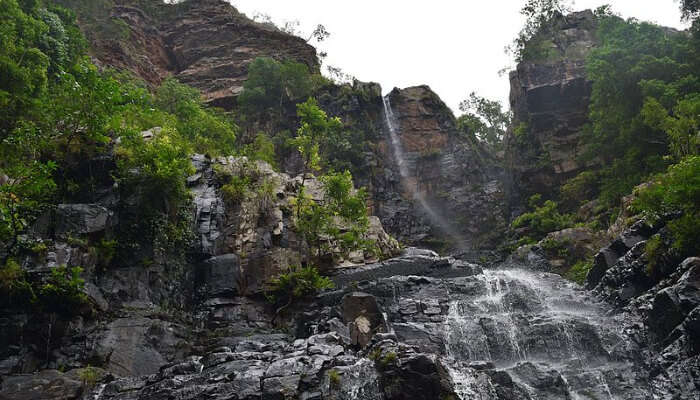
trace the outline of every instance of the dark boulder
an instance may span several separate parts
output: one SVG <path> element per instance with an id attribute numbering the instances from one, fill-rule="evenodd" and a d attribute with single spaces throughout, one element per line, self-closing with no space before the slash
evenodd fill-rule
<path id="1" fill-rule="evenodd" d="M 344 296 L 342 310 L 344 322 L 349 326 L 352 344 L 362 347 L 366 346 L 372 337 L 376 332 L 386 332 L 384 319 L 377 303 L 377 299 L 371 294 L 359 292 L 354 292 Z"/>
<path id="2" fill-rule="evenodd" d="M 234 254 L 226 254 L 208 259 L 201 264 L 197 271 L 196 278 L 196 283 L 200 294 L 206 298 L 233 296 L 239 295 L 242 289 L 240 264 L 240 260 L 238 256 Z"/>
<path id="3" fill-rule="evenodd" d="M 94 233 L 103 231 L 107 228 L 113 213 L 107 209 L 96 204 L 61 204 L 57 206 L 56 215 L 56 231 L 60 234 L 66 233 L 83 234 Z"/>

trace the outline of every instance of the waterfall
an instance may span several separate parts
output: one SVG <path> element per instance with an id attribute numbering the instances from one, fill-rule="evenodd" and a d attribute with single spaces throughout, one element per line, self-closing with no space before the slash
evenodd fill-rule
<path id="1" fill-rule="evenodd" d="M 455 230 L 450 222 L 443 216 L 429 203 L 424 194 L 419 188 L 415 177 L 412 177 L 408 170 L 407 161 L 399 135 L 400 125 L 393 112 L 388 94 L 383 98 L 384 114 L 393 155 L 398 168 L 402 186 L 407 190 L 425 213 L 433 226 L 442 231 L 445 235 L 454 239 L 461 245 L 465 242 L 460 234 Z"/>
<path id="2" fill-rule="evenodd" d="M 571 399 L 600 399 L 613 400 L 623 397 L 609 385 L 606 376 L 618 376 L 633 368 L 632 364 L 622 361 L 611 354 L 619 344 L 628 340 L 619 329 L 621 324 L 608 314 L 605 306 L 594 301 L 572 283 L 552 274 L 506 269 L 502 270 L 485 270 L 482 274 L 471 277 L 466 281 L 469 292 L 462 289 L 450 294 L 449 308 L 444 323 L 445 354 L 449 364 L 448 371 L 455 384 L 456 392 L 462 400 L 476 398 L 473 393 L 486 393 L 477 387 L 468 366 L 486 362 L 492 363 L 496 369 L 507 372 L 515 382 L 533 398 L 540 398 L 538 383 L 533 377 L 545 373 L 550 374 L 561 382 L 560 389 Z M 483 398 L 495 398 L 485 394 Z"/>

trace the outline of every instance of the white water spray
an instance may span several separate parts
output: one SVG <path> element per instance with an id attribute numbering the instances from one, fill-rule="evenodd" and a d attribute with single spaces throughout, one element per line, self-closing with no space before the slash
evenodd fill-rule
<path id="1" fill-rule="evenodd" d="M 413 197 L 424 211 L 432 224 L 446 235 L 452 238 L 461 245 L 465 242 L 462 237 L 442 215 L 433 208 L 427 200 L 423 192 L 419 190 L 417 183 L 415 178 L 411 176 L 408 170 L 405 156 L 402 144 L 399 137 L 399 125 L 398 121 L 395 117 L 391 105 L 389 95 L 383 97 L 384 112 L 386 123 L 390 137 L 390 142 L 395 160 L 398 167 L 402 185 Z"/>

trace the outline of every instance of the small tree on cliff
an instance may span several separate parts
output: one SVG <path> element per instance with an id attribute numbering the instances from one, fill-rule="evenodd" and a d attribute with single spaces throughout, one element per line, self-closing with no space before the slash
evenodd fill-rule
<path id="1" fill-rule="evenodd" d="M 525 24 L 512 44 L 506 50 L 513 55 L 518 63 L 532 57 L 532 41 L 547 28 L 557 16 L 570 12 L 570 8 L 568 5 L 568 0 L 528 0 L 521 10 L 521 14 L 526 18 Z"/>
<path id="2" fill-rule="evenodd" d="M 321 171 L 321 161 L 319 150 L 320 145 L 329 138 L 337 137 L 343 126 L 339 118 L 329 118 L 325 112 L 318 107 L 316 100 L 311 99 L 298 105 L 298 115 L 301 121 L 296 137 L 291 141 L 301 155 L 303 164 L 302 179 L 298 192 L 295 207 L 295 216 L 298 229 L 309 245 L 312 252 L 317 256 L 321 254 L 325 244 L 331 241 L 345 251 L 351 251 L 358 248 L 371 247 L 363 238 L 368 226 L 366 203 L 366 195 L 363 190 L 353 191 L 352 176 L 348 170 L 342 173 L 329 173 L 320 177 L 324 185 L 324 198 L 320 203 L 311 198 L 305 191 L 307 174 Z M 341 232 L 340 225 L 344 227 L 344 232 Z"/>

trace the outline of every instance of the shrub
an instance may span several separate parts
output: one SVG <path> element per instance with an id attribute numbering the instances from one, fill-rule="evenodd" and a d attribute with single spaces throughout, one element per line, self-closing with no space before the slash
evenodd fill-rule
<path id="1" fill-rule="evenodd" d="M 101 239 L 95 246 L 91 247 L 91 251 L 94 252 L 96 259 L 97 265 L 101 267 L 106 267 L 110 265 L 116 254 L 117 246 L 118 244 L 116 240 Z"/>
<path id="2" fill-rule="evenodd" d="M 645 252 L 647 260 L 646 272 L 648 277 L 655 277 L 657 271 L 657 267 L 662 259 L 663 254 L 665 249 L 664 248 L 663 241 L 660 235 L 658 233 L 649 239 L 648 239 L 645 245 Z"/>
<path id="3" fill-rule="evenodd" d="M 18 263 L 13 260 L 8 260 L 4 266 L 0 270 L 0 307 L 23 308 L 33 305 L 37 300 L 32 286 L 26 279 L 24 272 Z"/>
<path id="4" fill-rule="evenodd" d="M 555 201 L 548 200 L 541 204 L 541 195 L 533 195 L 529 200 L 530 207 L 534 210 L 523 214 L 516 218 L 512 223 L 512 228 L 526 228 L 529 236 L 536 240 L 543 238 L 547 233 L 573 226 L 573 217 L 568 214 L 561 214 L 558 210 L 558 205 Z"/>
<path id="5" fill-rule="evenodd" d="M 585 171 L 570 179 L 561 187 L 562 199 L 568 207 L 575 207 L 586 201 L 593 199 L 597 194 L 598 177 L 596 173 L 592 171 Z"/>
<path id="6" fill-rule="evenodd" d="M 78 371 L 78 376 L 81 381 L 86 388 L 90 389 L 94 387 L 100 378 L 101 374 L 100 370 L 94 367 L 88 365 L 87 367 L 83 368 Z"/>
<path id="7" fill-rule="evenodd" d="M 387 352 L 380 360 L 380 364 L 382 367 L 386 367 L 390 365 L 394 365 L 397 361 L 397 354 L 394 352 Z"/>
<path id="8" fill-rule="evenodd" d="M 266 297 L 271 303 L 282 306 L 277 309 L 277 315 L 295 301 L 314 295 L 320 291 L 334 287 L 334 283 L 328 278 L 320 275 L 316 267 L 310 266 L 305 267 L 291 266 L 288 272 L 281 274 L 267 283 L 266 293 Z"/>
<path id="9" fill-rule="evenodd" d="M 336 388 L 340 386 L 341 380 L 339 372 L 335 369 L 332 369 L 328 371 L 329 383 L 331 388 Z"/>
<path id="10" fill-rule="evenodd" d="M 700 197 L 700 156 L 688 156 L 679 163 L 670 167 L 667 172 L 656 177 L 652 184 L 640 190 L 633 204 L 634 209 L 641 212 L 652 222 L 662 219 L 668 219 L 667 226 L 672 239 L 671 247 L 679 256 L 684 257 L 695 255 L 700 252 L 700 209 L 698 201 Z M 648 249 L 657 250 L 654 246 L 647 243 Z M 650 259 L 650 266 L 655 262 Z"/>
<path id="11" fill-rule="evenodd" d="M 570 280 L 582 285 L 585 281 L 588 273 L 592 267 L 592 262 L 583 260 L 581 260 L 572 266 L 566 274 L 565 277 Z"/>
<path id="12" fill-rule="evenodd" d="M 83 310 L 88 304 L 88 298 L 84 291 L 85 282 L 80 276 L 83 268 L 77 267 L 69 268 L 65 266 L 61 266 L 51 270 L 51 274 L 46 283 L 40 287 L 38 296 L 44 311 L 49 312 L 53 312 L 65 315 L 73 315 Z"/>
<path id="13" fill-rule="evenodd" d="M 229 182 L 221 186 L 221 190 L 222 196 L 225 201 L 230 204 L 235 204 L 240 202 L 244 200 L 247 192 L 249 191 L 250 185 L 250 179 L 246 176 L 242 177 L 238 176 L 231 176 Z"/>

